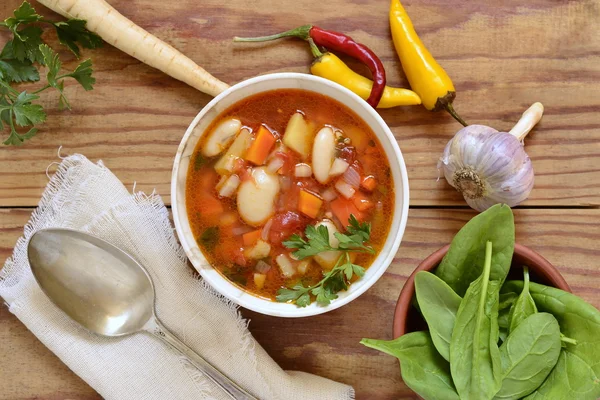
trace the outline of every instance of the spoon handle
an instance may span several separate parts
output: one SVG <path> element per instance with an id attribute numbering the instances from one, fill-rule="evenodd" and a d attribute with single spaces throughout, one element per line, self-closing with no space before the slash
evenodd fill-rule
<path id="1" fill-rule="evenodd" d="M 243 389 L 194 351 L 186 345 L 163 325 L 157 317 L 153 317 L 144 328 L 146 330 L 162 340 L 171 347 L 179 352 L 183 355 L 199 370 L 207 377 L 226 392 L 232 399 L 239 400 L 259 400 Z"/>

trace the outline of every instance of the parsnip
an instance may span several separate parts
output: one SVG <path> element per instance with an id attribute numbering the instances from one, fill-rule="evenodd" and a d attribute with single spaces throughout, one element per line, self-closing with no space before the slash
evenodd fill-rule
<path id="1" fill-rule="evenodd" d="M 37 0 L 42 4 L 65 17 L 82 19 L 87 21 L 86 28 L 102 37 L 106 42 L 145 63 L 203 92 L 213 96 L 217 95 L 229 87 L 226 83 L 220 81 L 180 52 L 138 26 L 118 12 L 104 0 Z"/>

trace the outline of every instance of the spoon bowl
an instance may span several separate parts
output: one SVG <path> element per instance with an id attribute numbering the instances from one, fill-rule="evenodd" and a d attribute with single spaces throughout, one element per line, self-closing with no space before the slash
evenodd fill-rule
<path id="1" fill-rule="evenodd" d="M 183 355 L 208 378 L 223 389 L 232 399 L 247 400 L 257 400 L 247 392 L 196 353 L 165 327 L 156 316 L 154 311 L 155 295 L 153 283 L 146 269 L 127 253 L 107 242 L 88 234 L 74 230 L 58 228 L 38 230 L 31 238 L 28 244 L 28 256 L 32 273 L 42 290 L 54 304 L 80 325 L 93 333 L 105 336 L 122 336 L 144 331 L 149 332 Z"/>
<path id="2" fill-rule="evenodd" d="M 154 298 L 154 290 L 152 282 L 146 271 L 128 254 L 100 239 L 89 235 L 84 241 L 80 232 L 64 229 L 49 229 L 35 232 L 28 245 L 28 254 L 33 275 L 44 292 L 53 302 L 71 318 L 92 332 L 106 336 L 118 336 L 127 335 L 141 330 L 153 316 Z"/>

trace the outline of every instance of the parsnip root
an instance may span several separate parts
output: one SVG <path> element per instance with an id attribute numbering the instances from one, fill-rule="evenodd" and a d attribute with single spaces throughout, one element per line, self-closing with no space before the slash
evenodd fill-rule
<path id="1" fill-rule="evenodd" d="M 86 20 L 87 29 L 98 34 L 108 43 L 143 62 L 209 95 L 216 96 L 230 86 L 216 78 L 173 47 L 154 36 L 132 22 L 117 11 L 104 0 L 38 0 L 38 2 L 67 18 L 76 18 Z"/>

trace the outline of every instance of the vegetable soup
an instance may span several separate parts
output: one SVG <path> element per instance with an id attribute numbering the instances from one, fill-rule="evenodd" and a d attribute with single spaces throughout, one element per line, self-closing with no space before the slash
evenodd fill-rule
<path id="1" fill-rule="evenodd" d="M 282 89 L 257 94 L 239 102 L 222 113 L 208 128 L 193 154 L 187 176 L 186 191 L 186 205 L 192 230 L 203 253 L 212 266 L 241 288 L 255 295 L 272 300 L 290 302 L 305 306 L 314 300 L 326 305 L 363 274 L 384 244 L 390 227 L 394 205 L 394 187 L 388 160 L 372 130 L 352 111 L 337 101 L 313 92 L 294 89 Z"/>

